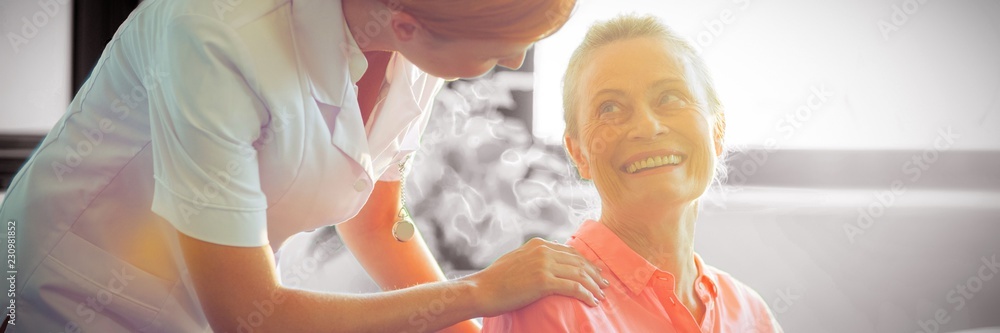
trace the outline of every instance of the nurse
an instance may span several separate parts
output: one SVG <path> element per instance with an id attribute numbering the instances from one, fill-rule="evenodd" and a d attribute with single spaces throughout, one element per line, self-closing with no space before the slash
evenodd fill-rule
<path id="1" fill-rule="evenodd" d="M 561 294 L 596 305 L 606 284 L 594 266 L 569 247 L 537 239 L 504 256 L 481 272 L 447 282 L 419 235 L 410 235 L 405 212 L 400 209 L 400 180 L 405 173 L 407 157 L 416 149 L 442 78 L 477 77 L 497 65 L 518 69 L 530 44 L 560 29 L 575 4 L 573 0 L 148 0 L 142 2 L 115 34 L 90 76 L 61 118 L 13 181 L 0 210 L 0 220 L 17 224 L 16 298 L 17 332 L 306 332 L 323 331 L 414 332 L 446 329 L 456 332 L 478 332 L 471 318 L 496 315 L 519 308 L 547 295 Z M 276 251 L 293 235 L 336 223 L 348 247 L 386 292 L 366 296 L 302 290 L 283 285 L 276 264 Z"/>

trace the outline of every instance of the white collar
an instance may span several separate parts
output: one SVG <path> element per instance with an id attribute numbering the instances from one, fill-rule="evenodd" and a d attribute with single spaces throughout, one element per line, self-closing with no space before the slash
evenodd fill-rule
<path id="1" fill-rule="evenodd" d="M 367 61 L 347 26 L 341 0 L 292 0 L 292 17 L 296 40 L 296 47 L 304 65 L 311 84 L 312 93 L 317 100 L 330 105 L 343 106 L 345 93 L 353 93 L 353 89 L 347 89 L 349 84 L 358 81 L 367 69 Z"/>

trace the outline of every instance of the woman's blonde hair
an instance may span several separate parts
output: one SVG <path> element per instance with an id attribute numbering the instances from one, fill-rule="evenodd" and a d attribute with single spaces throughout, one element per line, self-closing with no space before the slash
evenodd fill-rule
<path id="1" fill-rule="evenodd" d="M 686 56 L 697 74 L 705 92 L 706 102 L 712 114 L 716 116 L 716 130 L 720 131 L 724 129 L 723 107 L 718 97 L 706 65 L 691 44 L 653 16 L 622 15 L 607 21 L 600 22 L 591 26 L 582 43 L 574 52 L 571 57 L 563 81 L 563 97 L 564 119 L 566 123 L 566 134 L 575 138 L 578 130 L 575 115 L 577 106 L 576 99 L 576 91 L 580 73 L 586 61 L 595 50 L 618 41 L 645 37 L 661 39 L 676 51 L 679 56 Z"/>
<path id="2" fill-rule="evenodd" d="M 404 0 L 380 0 L 393 10 L 401 10 L 411 15 L 425 27 L 433 35 L 447 39 L 492 39 L 531 42 L 547 37 L 561 28 L 569 18 L 576 4 L 576 0 Z"/>

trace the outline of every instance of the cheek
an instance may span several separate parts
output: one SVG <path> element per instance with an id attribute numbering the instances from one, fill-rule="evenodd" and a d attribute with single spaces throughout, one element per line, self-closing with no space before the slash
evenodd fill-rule
<path id="1" fill-rule="evenodd" d="M 692 180 L 699 185 L 710 183 L 713 176 L 716 160 L 715 162 L 714 151 L 706 146 L 698 147 L 697 157 L 692 160 L 691 169 Z"/>
<path id="2" fill-rule="evenodd" d="M 611 156 L 614 154 L 614 150 L 620 140 L 622 132 L 618 127 L 600 123 L 588 124 L 581 129 L 582 135 L 585 139 L 584 141 L 587 145 L 587 149 L 591 156 L 597 157 L 601 160 L 610 161 Z"/>
<path id="3" fill-rule="evenodd" d="M 622 137 L 621 129 L 611 125 L 599 123 L 581 127 L 581 131 L 587 151 L 585 157 L 587 161 L 591 178 L 601 193 L 612 196 L 604 200 L 611 200 L 619 195 L 624 190 L 615 163 Z"/>
<path id="4" fill-rule="evenodd" d="M 711 123 L 705 118 L 699 115 L 691 118 L 682 130 L 684 134 L 683 136 L 691 142 L 693 157 L 691 161 L 691 177 L 693 181 L 697 182 L 699 186 L 703 183 L 707 184 L 711 182 L 714 173 L 716 160 L 714 144 L 711 130 L 710 129 Z"/>
<path id="5" fill-rule="evenodd" d="M 469 70 L 469 77 L 478 77 L 483 75 L 487 73 L 495 67 L 496 63 L 494 62 L 470 61 L 467 67 Z"/>

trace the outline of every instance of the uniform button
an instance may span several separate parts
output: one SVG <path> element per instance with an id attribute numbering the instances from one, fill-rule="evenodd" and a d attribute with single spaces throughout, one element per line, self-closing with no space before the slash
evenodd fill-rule
<path id="1" fill-rule="evenodd" d="M 361 192 L 365 190 L 367 186 L 365 182 L 361 179 L 358 179 L 354 185 L 354 189 L 358 192 Z"/>

